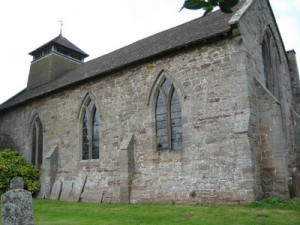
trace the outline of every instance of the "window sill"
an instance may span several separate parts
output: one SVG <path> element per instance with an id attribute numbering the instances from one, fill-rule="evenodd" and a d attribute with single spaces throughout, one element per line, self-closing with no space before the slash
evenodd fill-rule
<path id="1" fill-rule="evenodd" d="M 96 166 L 100 164 L 100 159 L 89 159 L 87 160 L 80 160 L 79 162 L 79 166 L 83 167 L 84 166 Z"/>
<path id="2" fill-rule="evenodd" d="M 159 150 L 161 151 L 157 151 L 158 155 L 158 158 L 160 162 L 180 162 L 182 160 L 183 150 Z"/>

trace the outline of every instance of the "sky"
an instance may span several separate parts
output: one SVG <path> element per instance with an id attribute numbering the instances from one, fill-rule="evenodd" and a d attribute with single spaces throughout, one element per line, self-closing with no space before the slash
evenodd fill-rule
<path id="1" fill-rule="evenodd" d="M 27 54 L 59 35 L 61 27 L 59 21 L 63 20 L 62 32 L 63 36 L 90 55 L 85 61 L 88 61 L 115 50 L 141 39 L 196 18 L 202 15 L 203 11 L 194 11 L 185 9 L 179 12 L 184 0 L 116 0 L 112 1 L 104 0 L 2 0 L 0 6 L 0 104 L 16 94 L 26 88 L 30 65 L 33 57 Z M 286 49 L 287 50 L 295 49 L 297 55 L 298 66 L 300 70 L 300 0 L 270 0 Z"/>

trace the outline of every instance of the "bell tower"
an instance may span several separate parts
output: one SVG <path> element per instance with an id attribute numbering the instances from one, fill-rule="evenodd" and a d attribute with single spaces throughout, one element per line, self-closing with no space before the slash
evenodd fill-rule
<path id="1" fill-rule="evenodd" d="M 57 77 L 68 71 L 76 68 L 80 66 L 88 55 L 64 37 L 62 36 L 62 32 L 57 37 L 31 52 L 29 54 L 33 56 L 33 60 L 31 64 L 27 85 L 27 90 L 30 90 L 45 84 L 51 81 Z"/>

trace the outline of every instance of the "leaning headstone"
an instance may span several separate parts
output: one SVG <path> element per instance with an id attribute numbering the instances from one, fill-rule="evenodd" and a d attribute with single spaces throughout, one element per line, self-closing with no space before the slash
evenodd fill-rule
<path id="1" fill-rule="evenodd" d="M 82 201 L 82 202 L 97 203 L 102 203 L 103 198 L 104 194 L 104 192 L 103 191 L 97 192 L 92 192 L 86 191 L 84 192 L 83 192 L 81 197 Z"/>
<path id="2" fill-rule="evenodd" d="M 69 201 L 78 202 L 82 193 L 84 186 L 86 182 L 87 177 L 86 174 L 80 173 L 77 179 L 74 181 L 73 186 L 71 193 L 69 197 Z"/>
<path id="3" fill-rule="evenodd" d="M 62 182 L 58 180 L 56 181 L 55 182 L 52 187 L 50 198 L 52 200 L 59 200 L 61 194 Z"/>
<path id="4" fill-rule="evenodd" d="M 62 190 L 60 200 L 64 201 L 68 201 L 73 187 L 73 181 L 71 181 L 65 180 L 67 181 L 63 181 Z"/>
<path id="5" fill-rule="evenodd" d="M 22 177 L 15 177 L 11 180 L 10 185 L 10 190 L 17 189 L 24 189 L 24 181 Z"/>
<path id="6" fill-rule="evenodd" d="M 34 223 L 33 218 L 32 197 L 31 193 L 23 189 L 18 188 L 24 186 L 23 178 L 16 178 L 12 180 L 10 187 L 14 189 L 7 192 L 1 196 L 1 205 L 2 221 L 2 225 L 33 225 Z"/>

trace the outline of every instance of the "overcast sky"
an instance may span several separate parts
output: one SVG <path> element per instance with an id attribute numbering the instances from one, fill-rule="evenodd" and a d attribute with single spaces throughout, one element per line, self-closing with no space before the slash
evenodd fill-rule
<path id="1" fill-rule="evenodd" d="M 185 0 L 116 0 L 112 1 L 106 0 L 7 0 L 1 2 L 0 9 L 0 104 L 22 90 L 26 87 L 30 64 L 33 58 L 27 54 L 59 35 L 60 29 L 59 20 L 63 20 L 63 36 L 69 40 L 91 56 L 86 59 L 90 60 L 129 44 L 143 38 L 201 16 L 204 12 L 185 10 L 178 12 Z M 286 50 L 294 49 L 297 53 L 299 68 L 300 66 L 300 0 L 270 0 L 275 14 L 275 16 L 285 44 Z"/>

